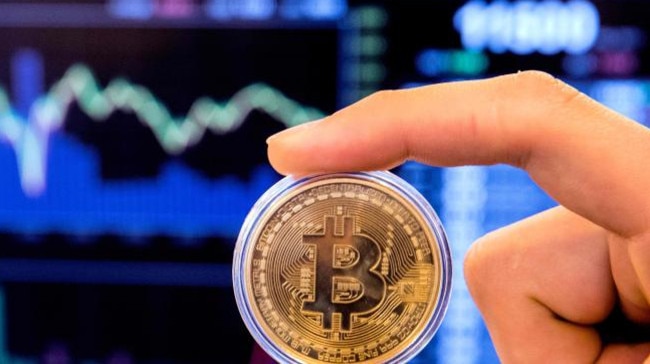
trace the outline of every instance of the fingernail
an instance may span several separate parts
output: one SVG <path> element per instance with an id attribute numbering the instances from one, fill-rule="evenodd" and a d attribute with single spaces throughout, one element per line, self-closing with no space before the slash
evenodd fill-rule
<path id="1" fill-rule="evenodd" d="M 303 131 L 316 125 L 323 119 L 320 119 L 309 122 L 290 128 L 284 130 L 272 135 L 266 139 L 266 143 L 268 144 L 274 141 L 291 136 L 292 135 L 303 132 Z"/>

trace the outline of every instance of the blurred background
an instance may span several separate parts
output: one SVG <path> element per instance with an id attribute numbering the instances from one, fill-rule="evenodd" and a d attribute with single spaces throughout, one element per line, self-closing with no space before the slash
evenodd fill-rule
<path id="1" fill-rule="evenodd" d="M 70 1 L 0 1 L 0 363 L 249 363 L 254 345 L 236 309 L 231 282 L 232 253 L 241 222 L 256 199 L 280 177 L 267 165 L 265 139 L 273 133 L 339 109 L 379 89 L 412 87 L 435 82 L 476 78 L 529 69 L 546 70 L 616 110 L 646 124 L 649 113 L 648 51 L 647 42 L 649 3 L 645 1 L 532 0 L 508 1 L 206 0 L 122 0 Z M 473 240 L 487 232 L 555 205 L 522 173 L 507 166 L 436 168 L 408 162 L 394 171 L 413 184 L 434 206 L 446 227 L 456 263 L 451 305 L 440 331 L 413 363 L 498 363 L 487 332 L 462 280 L 462 257 Z"/>

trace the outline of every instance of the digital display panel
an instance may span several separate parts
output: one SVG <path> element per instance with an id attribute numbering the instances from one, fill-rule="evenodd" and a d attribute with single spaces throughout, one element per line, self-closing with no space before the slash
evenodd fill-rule
<path id="1" fill-rule="evenodd" d="M 400 89 L 438 82 L 480 78 L 529 69 L 544 70 L 568 82 L 599 101 L 645 125 L 648 116 L 647 5 L 644 1 L 491 1 L 221 0 L 111 0 L 107 1 L 17 1 L 0 3 L 0 308 L 0 362 L 33 363 L 237 363 L 263 360 L 239 317 L 232 292 L 231 273 L 232 252 L 242 221 L 257 198 L 280 177 L 267 163 L 265 139 L 279 130 L 321 117 L 381 89 Z M 439 168 L 410 163 L 394 170 L 421 191 L 439 213 L 454 251 L 455 281 L 449 311 L 438 334 L 413 362 L 468 363 L 498 362 L 491 341 L 462 281 L 462 257 L 471 242 L 485 233 L 555 205 L 524 173 L 508 166 Z"/>

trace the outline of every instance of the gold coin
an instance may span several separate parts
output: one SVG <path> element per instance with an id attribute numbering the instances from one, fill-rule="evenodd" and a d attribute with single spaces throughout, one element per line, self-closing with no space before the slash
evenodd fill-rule
<path id="1" fill-rule="evenodd" d="M 300 181 L 284 180 L 262 197 L 247 219 L 236 246 L 233 275 L 236 297 L 244 320 L 254 337 L 268 353 L 280 362 L 371 363 L 402 362 L 413 356 L 426 345 L 439 325 L 447 305 L 451 272 L 449 253 L 444 232 L 433 210 L 417 192 L 396 176 L 387 172 L 316 176 Z"/>

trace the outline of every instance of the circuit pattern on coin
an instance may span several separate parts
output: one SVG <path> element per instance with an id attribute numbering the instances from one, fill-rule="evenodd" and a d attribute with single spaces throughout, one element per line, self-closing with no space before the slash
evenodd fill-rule
<path id="1" fill-rule="evenodd" d="M 440 296 L 442 265 L 440 248 L 435 236 L 419 211 L 398 193 L 377 183 L 353 178 L 328 179 L 300 187 L 274 203 L 253 231 L 250 250 L 243 268 L 247 294 L 254 317 L 265 337 L 282 351 L 303 362 L 384 362 L 409 346 L 420 335 L 431 319 Z"/>

